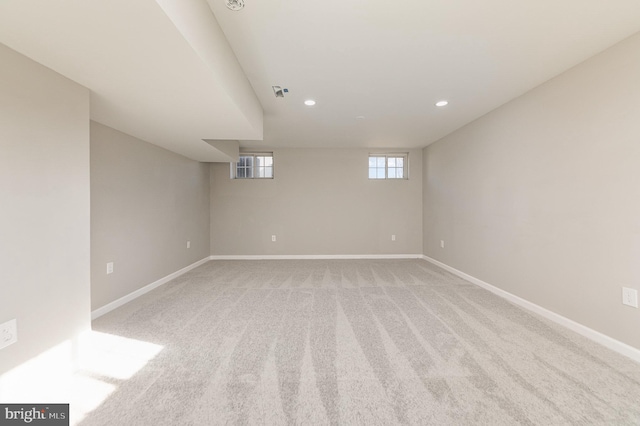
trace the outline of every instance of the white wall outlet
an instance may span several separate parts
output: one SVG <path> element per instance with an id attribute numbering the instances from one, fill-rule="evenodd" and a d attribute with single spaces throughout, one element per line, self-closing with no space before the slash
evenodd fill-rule
<path id="1" fill-rule="evenodd" d="M 11 320 L 6 322 L 0 325 L 0 349 L 1 349 L 10 345 L 17 342 L 17 323 L 15 318 Z"/>
<path id="2" fill-rule="evenodd" d="M 440 247 L 443 248 L 445 247 L 445 242 L 444 240 L 440 240 Z"/>
<path id="3" fill-rule="evenodd" d="M 272 235 L 271 237 L 271 241 L 274 242 L 276 242 L 276 235 Z"/>
<path id="4" fill-rule="evenodd" d="M 391 239 L 392 241 L 396 241 L 396 235 L 394 234 L 395 235 L 391 235 Z"/>
<path id="5" fill-rule="evenodd" d="M 107 275 L 108 274 L 112 274 L 114 271 L 114 262 L 108 262 L 106 268 Z"/>
<path id="6" fill-rule="evenodd" d="M 635 289 L 624 287 L 622 289 L 622 303 L 625 305 L 631 306 L 635 308 L 638 308 L 638 291 Z"/>
<path id="7" fill-rule="evenodd" d="M 191 241 L 187 241 L 186 245 L 187 249 L 190 249 L 191 245 Z"/>

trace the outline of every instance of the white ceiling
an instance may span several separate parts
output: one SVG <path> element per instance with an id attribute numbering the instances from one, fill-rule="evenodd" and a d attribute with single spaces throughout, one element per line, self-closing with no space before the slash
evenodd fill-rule
<path id="1" fill-rule="evenodd" d="M 636 0 L 407 0 L 245 0 L 245 8 L 238 12 L 229 11 L 222 0 L 207 0 L 264 108 L 264 142 L 243 142 L 242 146 L 332 147 L 423 147 L 640 30 L 640 2 Z M 290 90 L 288 97 L 275 99 L 271 85 L 282 85 Z M 440 99 L 449 99 L 450 105 L 439 110 L 433 104 Z M 310 108 L 302 105 L 305 98 L 317 99 L 317 106 Z"/>
<path id="2" fill-rule="evenodd" d="M 0 5 L 0 41 L 92 90 L 91 119 L 200 161 L 227 161 L 240 147 L 368 147 L 406 148 L 423 147 L 640 30 L 640 3 L 636 0 L 409 0 L 402 2 L 391 0 L 246 0 L 244 10 L 232 13 L 220 0 L 1 0 Z M 271 85 L 280 85 L 290 90 L 286 97 L 275 99 Z M 436 109 L 434 102 L 448 98 L 450 105 Z M 308 97 L 318 101 L 314 108 L 302 105 Z"/>
<path id="3" fill-rule="evenodd" d="M 204 140 L 262 139 L 263 117 L 262 108 L 205 0 L 1 0 L 0 5 L 0 42 L 18 51 L 69 78 L 91 89 L 91 119 L 194 159 L 202 161 L 230 161 L 229 153 Z"/>

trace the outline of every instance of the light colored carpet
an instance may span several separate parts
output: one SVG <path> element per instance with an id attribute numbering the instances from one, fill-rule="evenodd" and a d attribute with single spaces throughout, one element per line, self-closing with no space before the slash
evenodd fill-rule
<path id="1" fill-rule="evenodd" d="M 640 365 L 509 303 L 422 260 L 212 261 L 93 322 L 93 330 L 157 345 L 162 349 L 125 380 L 87 370 L 81 373 L 112 386 L 108 398 L 82 421 L 82 425 L 203 425 L 234 424 L 453 425 L 476 424 L 487 425 L 640 424 Z"/>

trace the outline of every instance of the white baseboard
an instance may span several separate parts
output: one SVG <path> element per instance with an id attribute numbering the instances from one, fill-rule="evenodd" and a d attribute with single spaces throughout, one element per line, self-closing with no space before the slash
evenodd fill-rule
<path id="1" fill-rule="evenodd" d="M 640 362 L 640 350 L 574 321 L 515 295 L 492 285 L 427 256 L 421 256 L 421 258 L 454 274 L 495 294 L 521 307 L 538 314 L 545 318 L 565 327 L 606 347 L 635 361 Z"/>
<path id="2" fill-rule="evenodd" d="M 324 260 L 341 259 L 345 260 L 350 259 L 420 259 L 424 256 L 420 254 L 385 254 L 383 255 L 213 255 L 208 258 L 211 260 Z"/>
<path id="3" fill-rule="evenodd" d="M 201 265 L 211 260 L 207 257 L 205 258 L 177 271 L 139 289 L 131 293 L 97 309 L 91 312 L 91 319 L 93 320 L 131 301 L 168 282 Z"/>

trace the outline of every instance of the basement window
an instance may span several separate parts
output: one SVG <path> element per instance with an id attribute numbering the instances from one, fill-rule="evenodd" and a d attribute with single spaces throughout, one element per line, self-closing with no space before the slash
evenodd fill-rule
<path id="1" fill-rule="evenodd" d="M 273 153 L 241 153 L 235 168 L 235 178 L 240 179 L 269 179 L 273 178 L 274 173 Z"/>
<path id="2" fill-rule="evenodd" d="M 369 154 L 369 170 L 368 175 L 369 179 L 408 179 L 408 153 L 393 153 L 389 154 Z"/>

